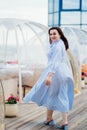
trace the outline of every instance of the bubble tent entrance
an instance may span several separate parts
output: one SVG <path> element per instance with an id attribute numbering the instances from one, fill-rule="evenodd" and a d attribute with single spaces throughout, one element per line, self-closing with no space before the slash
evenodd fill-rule
<path id="1" fill-rule="evenodd" d="M 26 73 L 29 74 L 28 81 L 30 78 L 31 85 L 29 85 L 29 81 L 28 84 L 29 86 L 33 86 L 37 80 L 36 77 L 39 77 L 42 72 L 46 66 L 47 62 L 47 52 L 49 47 L 48 38 L 48 28 L 38 23 L 26 20 L 14 19 L 10 19 L 10 18 L 8 19 L 0 19 L 0 71 L 1 73 L 0 78 L 2 81 L 5 80 L 7 81 L 7 78 L 9 78 L 13 79 L 14 77 L 18 79 L 16 80 L 14 81 L 16 82 L 18 80 L 19 88 L 19 94 L 20 102 L 22 102 L 23 95 L 22 88 L 23 81 L 26 75 Z M 71 62 L 73 60 L 75 64 L 73 68 L 73 63 L 71 67 L 71 68 L 77 70 L 77 66 L 77 64 L 71 50 L 70 49 L 68 54 Z M 80 87 L 79 84 L 80 81 L 78 77 L 79 73 L 80 72 L 76 71 L 76 73 L 74 73 L 74 77 L 76 77 L 75 83 L 75 87 L 80 91 Z M 39 73 L 39 76 L 35 75 L 35 73 L 36 71 L 36 74 Z M 31 76 L 32 77 L 34 78 L 32 80 Z M 33 74 L 35 76 L 32 76 Z"/>

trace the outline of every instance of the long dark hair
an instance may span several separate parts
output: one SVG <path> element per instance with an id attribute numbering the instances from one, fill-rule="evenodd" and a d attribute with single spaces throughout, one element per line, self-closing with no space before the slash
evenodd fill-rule
<path id="1" fill-rule="evenodd" d="M 68 41 L 61 29 L 58 27 L 51 27 L 48 31 L 48 32 L 50 36 L 50 31 L 54 29 L 56 29 L 60 35 L 60 37 L 63 41 L 66 49 L 66 51 L 69 47 Z M 50 43 L 51 45 L 51 41 L 50 39 Z"/>

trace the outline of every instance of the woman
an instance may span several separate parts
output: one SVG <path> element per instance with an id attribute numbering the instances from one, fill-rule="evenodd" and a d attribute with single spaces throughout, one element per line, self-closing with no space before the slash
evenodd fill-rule
<path id="1" fill-rule="evenodd" d="M 45 70 L 40 78 L 34 86 L 29 93 L 25 96 L 24 100 L 27 104 L 29 101 L 33 101 L 35 102 L 40 106 L 46 106 L 47 108 L 47 118 L 45 122 L 43 123 L 46 125 L 51 125 L 51 126 L 55 125 L 52 115 L 53 115 L 53 111 L 56 110 L 60 111 L 62 114 L 62 118 L 63 118 L 61 126 L 57 126 L 58 129 L 61 129 L 68 130 L 68 111 L 72 109 L 73 102 L 74 96 L 74 84 L 72 74 L 68 66 L 67 61 L 67 56 L 66 51 L 69 47 L 68 42 L 62 31 L 59 27 L 53 27 L 49 29 L 50 47 L 50 49 L 48 55 L 48 62 L 47 66 Z"/>

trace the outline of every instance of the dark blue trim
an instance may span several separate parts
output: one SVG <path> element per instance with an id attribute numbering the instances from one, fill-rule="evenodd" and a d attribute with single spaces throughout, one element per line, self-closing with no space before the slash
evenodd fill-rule
<path id="1" fill-rule="evenodd" d="M 61 14 L 62 2 L 63 1 L 59 0 L 59 16 L 58 23 L 59 27 L 61 23 Z"/>
<path id="2" fill-rule="evenodd" d="M 82 0 L 80 0 L 80 11 L 82 11 Z"/>

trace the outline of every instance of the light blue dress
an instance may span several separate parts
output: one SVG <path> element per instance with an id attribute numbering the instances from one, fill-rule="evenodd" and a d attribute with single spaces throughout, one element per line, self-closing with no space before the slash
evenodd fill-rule
<path id="1" fill-rule="evenodd" d="M 58 41 L 54 42 L 50 45 L 50 49 L 48 55 L 48 63 L 46 68 L 37 82 L 29 92 L 29 94 L 28 92 L 24 98 L 24 102 L 27 103 L 29 103 L 29 101 L 32 101 L 36 103 L 40 106 L 44 106 L 47 107 L 48 110 L 57 110 L 61 112 L 67 112 L 71 109 L 72 109 L 73 102 L 74 96 L 74 83 L 72 73 L 67 63 L 67 56 L 64 43 L 63 42 L 60 38 Z M 50 86 L 46 86 L 46 79 L 48 75 L 51 71 L 52 73 L 53 71 L 54 75 L 52 78 L 52 82 Z"/>

